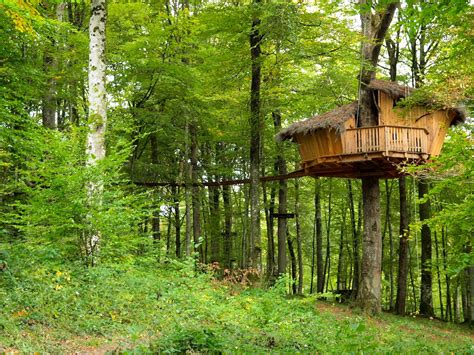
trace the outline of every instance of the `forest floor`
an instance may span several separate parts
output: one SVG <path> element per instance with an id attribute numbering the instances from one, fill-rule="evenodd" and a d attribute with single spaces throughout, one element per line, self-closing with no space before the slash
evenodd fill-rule
<path id="1" fill-rule="evenodd" d="M 195 272 L 193 264 L 173 261 L 158 265 L 150 261 L 141 265 L 104 265 L 88 269 L 77 267 L 41 266 L 32 263 L 30 268 L 18 268 L 11 262 L 8 271 L 0 272 L 0 352 L 104 353 L 109 352 L 210 352 L 215 351 L 252 353 L 283 352 L 391 352 L 400 353 L 413 352 L 444 353 L 451 352 L 474 353 L 474 332 L 468 328 L 435 320 L 396 316 L 384 313 L 376 317 L 368 317 L 346 306 L 318 300 L 313 296 L 293 298 L 286 296 L 284 281 L 271 289 L 249 288 L 214 280 L 209 273 Z"/>

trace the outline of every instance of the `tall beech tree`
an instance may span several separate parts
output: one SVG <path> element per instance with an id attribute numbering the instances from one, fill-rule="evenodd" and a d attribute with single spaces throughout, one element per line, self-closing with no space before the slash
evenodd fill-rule
<path id="1" fill-rule="evenodd" d="M 261 56 L 261 44 L 262 36 L 259 28 L 261 21 L 258 15 L 260 0 L 254 0 L 253 4 L 254 12 L 252 20 L 251 31 L 249 36 L 251 63 L 250 113 L 250 212 L 250 245 L 249 265 L 253 267 L 259 267 L 261 262 L 261 243 L 260 212 L 259 179 L 261 159 L 262 137 L 263 123 L 260 110 L 260 97 L 262 57 Z"/>
<path id="2" fill-rule="evenodd" d="M 364 311 L 372 314 L 381 312 L 381 259 L 382 245 L 380 223 L 380 196 L 379 179 L 374 177 L 362 178 L 363 210 L 363 230 L 361 278 L 357 296 L 357 303 Z M 359 127 L 366 127 L 378 125 L 378 112 L 372 91 L 367 87 L 371 80 L 375 78 L 375 69 L 377 65 L 382 44 L 395 12 L 399 6 L 399 2 L 395 1 L 387 4 L 383 3 L 378 4 L 368 0 L 359 0 L 363 40 L 361 48 L 361 53 L 363 62 L 360 75 L 359 114 Z"/>
<path id="3" fill-rule="evenodd" d="M 88 125 L 89 129 L 86 142 L 87 164 L 90 166 L 96 166 L 97 162 L 105 158 L 106 149 L 105 142 L 105 133 L 107 120 L 106 75 L 106 64 L 105 60 L 106 40 L 106 32 L 107 10 L 106 0 L 93 0 L 91 6 L 91 15 L 89 25 L 89 58 L 88 77 L 89 81 L 88 96 L 89 110 Z M 91 264 L 94 264 L 94 257 L 98 249 L 100 238 L 100 233 L 95 226 L 91 226 L 86 237 L 86 252 Z M 100 176 L 97 177 L 87 185 L 89 204 L 96 206 L 100 204 L 102 199 L 103 185 Z"/>

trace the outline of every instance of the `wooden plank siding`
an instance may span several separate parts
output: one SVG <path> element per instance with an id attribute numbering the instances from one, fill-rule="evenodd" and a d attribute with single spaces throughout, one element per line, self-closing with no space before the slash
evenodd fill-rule
<path id="1" fill-rule="evenodd" d="M 319 129 L 309 134 L 300 134 L 293 137 L 299 145 L 302 161 L 302 167 L 308 175 L 321 176 L 356 177 L 369 176 L 396 177 L 400 175 L 399 165 L 410 163 L 424 163 L 429 157 L 439 155 L 448 129 L 454 114 L 446 110 L 430 111 L 427 107 L 416 106 L 406 109 L 396 108 L 396 101 L 386 93 L 378 91 L 379 126 L 358 128 L 355 117 L 351 118 L 344 123 L 345 130 L 340 133 L 333 129 Z"/>

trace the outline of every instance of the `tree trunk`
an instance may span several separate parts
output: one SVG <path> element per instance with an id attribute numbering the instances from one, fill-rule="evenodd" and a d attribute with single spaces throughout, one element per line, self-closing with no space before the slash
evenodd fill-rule
<path id="1" fill-rule="evenodd" d="M 315 197 L 314 201 L 315 205 L 315 216 L 316 238 L 316 252 L 317 274 L 317 287 L 316 291 L 319 293 L 324 293 L 325 276 L 324 269 L 322 248 L 323 248 L 322 222 L 321 203 L 321 181 L 317 177 L 315 187 Z"/>
<path id="2" fill-rule="evenodd" d="M 274 220 L 273 215 L 275 211 L 275 205 L 276 189 L 275 184 L 271 184 L 270 193 L 270 199 L 268 202 L 266 186 L 264 183 L 263 188 L 263 193 L 265 209 L 265 214 L 267 229 L 267 267 L 266 274 L 271 283 L 277 271 L 275 269 L 275 255 L 274 232 Z M 277 174 L 277 168 L 275 162 L 275 174 Z"/>
<path id="3" fill-rule="evenodd" d="M 219 197 L 219 186 L 209 186 L 209 195 L 210 225 L 211 229 L 210 231 L 211 239 L 210 243 L 211 247 L 211 255 L 210 262 L 220 262 L 220 246 L 221 234 L 220 230 Z M 218 182 L 219 180 L 216 175 L 215 181 Z"/>
<path id="4" fill-rule="evenodd" d="M 346 218 L 346 209 L 344 204 L 342 214 L 342 219 L 340 229 L 339 252 L 338 258 L 337 279 L 337 290 L 346 290 L 346 272 L 344 252 L 344 242 Z"/>
<path id="5" fill-rule="evenodd" d="M 437 232 L 435 230 L 434 235 L 435 241 L 436 261 L 437 280 L 438 282 L 438 291 L 440 307 L 441 315 L 441 319 L 444 319 L 444 309 L 443 305 L 442 286 L 441 281 L 440 262 L 441 262 L 439 254 L 439 248 Z"/>
<path id="6" fill-rule="evenodd" d="M 394 288 L 393 265 L 393 238 L 391 220 L 391 199 L 392 185 L 389 187 L 387 179 L 385 180 L 386 202 L 386 231 L 388 232 L 389 242 L 389 273 L 388 271 L 390 289 L 389 292 L 389 311 L 392 311 L 394 306 L 393 297 L 394 299 Z"/>
<path id="7" fill-rule="evenodd" d="M 330 231 L 331 229 L 332 203 L 332 180 L 333 179 L 329 178 L 329 184 L 328 205 L 326 231 L 326 254 L 325 259 L 324 274 L 326 278 L 326 291 L 328 293 L 330 280 L 331 262 L 330 260 L 331 256 Z"/>
<path id="8" fill-rule="evenodd" d="M 250 43 L 251 65 L 251 80 L 250 103 L 250 199 L 250 247 L 249 266 L 259 268 L 261 264 L 261 246 L 260 213 L 259 178 L 261 155 L 261 139 L 263 128 L 263 124 L 260 112 L 260 96 L 261 74 L 261 47 L 260 49 L 261 36 L 259 32 L 260 19 L 254 15 L 249 39 Z M 254 0 L 257 5 L 259 0 Z"/>
<path id="9" fill-rule="evenodd" d="M 287 231 L 287 218 L 278 218 L 278 228 L 277 232 L 278 238 L 278 274 L 281 275 L 285 274 L 287 261 L 286 249 Z M 278 200 L 278 213 L 283 214 L 287 213 L 287 181 L 284 179 L 279 180 Z M 286 161 L 283 155 L 283 150 L 282 143 L 278 143 L 277 151 L 278 150 L 276 161 L 279 175 L 286 175 L 287 173 Z M 278 112 L 274 112 L 273 115 L 274 123 L 275 127 L 281 127 L 281 117 Z"/>
<path id="10" fill-rule="evenodd" d="M 297 287 L 296 283 L 297 275 L 297 265 L 295 253 L 292 240 L 289 236 L 287 239 L 291 263 L 291 282 L 292 292 L 293 294 L 297 294 Z"/>
<path id="11" fill-rule="evenodd" d="M 223 198 L 224 210 L 224 254 L 225 266 L 228 270 L 232 268 L 232 203 L 230 186 L 224 184 L 222 194 Z"/>
<path id="12" fill-rule="evenodd" d="M 441 231 L 442 243 L 443 265 L 443 270 L 445 275 L 446 289 L 446 320 L 453 321 L 452 315 L 451 298 L 450 281 L 450 277 L 447 272 L 447 236 L 446 229 L 443 227 Z"/>
<path id="13" fill-rule="evenodd" d="M 299 182 L 297 178 L 295 181 L 295 204 L 296 234 L 297 250 L 298 272 L 298 283 L 297 294 L 302 295 L 303 293 L 303 283 L 304 277 L 303 262 L 303 258 L 301 234 L 301 226 L 299 212 L 300 212 L 299 189 Z"/>
<path id="14" fill-rule="evenodd" d="M 161 240 L 160 223 L 160 207 L 157 203 L 153 208 L 152 217 L 152 237 L 155 242 Z M 157 140 L 156 133 L 152 133 L 150 137 L 150 146 L 151 152 L 150 150 L 151 162 L 155 168 L 157 167 L 158 161 L 158 144 Z M 158 196 L 155 192 L 155 199 L 157 202 Z"/>
<path id="15" fill-rule="evenodd" d="M 105 134 L 107 118 L 106 87 L 105 89 L 106 77 L 105 50 L 106 40 L 106 27 L 107 13 L 106 0 L 92 0 L 91 9 L 91 15 L 89 25 L 89 58 L 88 77 L 89 85 L 88 96 L 89 108 L 88 127 L 89 129 L 86 140 L 86 146 L 87 164 L 94 167 L 98 161 L 105 158 Z M 91 208 L 102 204 L 103 183 L 102 179 L 99 175 L 94 181 L 90 181 L 87 187 L 88 202 Z M 100 237 L 100 233 L 95 226 L 91 225 L 87 234 L 86 249 L 89 264 L 93 265 L 95 260 L 95 255 L 98 251 Z M 89 217 L 89 224 L 92 224 Z"/>
<path id="16" fill-rule="evenodd" d="M 359 305 L 369 314 L 375 314 L 381 312 L 381 300 L 380 296 L 381 290 L 381 242 L 380 219 L 380 197 L 379 182 L 378 178 L 362 178 L 363 209 L 363 222 L 364 220 L 362 247 L 363 251 L 361 269 L 361 277 L 357 299 Z"/>
<path id="17" fill-rule="evenodd" d="M 197 126 L 195 122 L 192 122 L 189 127 L 190 131 L 191 145 L 190 149 L 191 149 L 190 159 L 191 167 L 192 195 L 192 208 L 193 230 L 193 235 L 194 245 L 197 246 L 197 250 L 199 254 L 201 262 L 205 261 L 204 260 L 204 255 L 201 240 L 201 206 L 200 189 L 198 185 L 199 174 L 198 173 L 198 155 Z"/>
<path id="18" fill-rule="evenodd" d="M 380 219 L 380 192 L 378 179 L 373 177 L 362 178 L 363 194 L 364 222 L 362 266 L 361 278 L 357 298 L 358 303 L 364 311 L 371 314 L 380 312 L 381 308 L 380 290 L 381 284 L 381 242 Z M 378 124 L 378 111 L 371 92 L 368 88 L 370 81 L 375 78 L 375 68 L 378 62 L 381 46 L 399 3 L 397 2 L 389 3 L 383 8 L 373 14 L 367 0 L 358 0 L 361 7 L 360 15 L 364 40 L 361 47 L 362 58 L 364 62 L 361 70 L 360 79 L 359 114 L 360 127 L 374 126 Z"/>
<path id="19" fill-rule="evenodd" d="M 352 290 L 351 299 L 355 299 L 359 285 L 360 276 L 359 267 L 360 262 L 359 255 L 359 228 L 356 227 L 355 211 L 353 193 L 352 188 L 352 184 L 351 179 L 347 181 L 349 204 L 350 215 L 351 221 L 351 225 L 353 240 L 353 275 Z M 359 222 L 360 220 L 360 214 L 359 216 Z"/>
<path id="20" fill-rule="evenodd" d="M 179 195 L 178 197 L 179 191 L 175 185 L 174 184 L 171 188 L 173 199 L 174 216 L 175 238 L 175 254 L 178 259 L 181 255 L 181 229 L 180 216 Z"/>
<path id="21" fill-rule="evenodd" d="M 399 252 L 399 271 L 397 285 L 397 294 L 395 308 L 395 312 L 401 315 L 405 315 L 405 309 L 407 293 L 408 264 L 409 246 L 409 217 L 406 184 L 406 177 L 399 177 L 399 191 L 400 199 L 399 203 L 400 207 Z"/>
<path id="22" fill-rule="evenodd" d="M 421 231 L 421 282 L 420 305 L 419 311 L 421 315 L 430 316 L 434 316 L 432 298 L 432 277 L 431 264 L 432 252 L 431 231 L 429 226 L 425 223 L 423 223 Z M 431 210 L 430 201 L 426 199 L 426 202 L 420 203 L 419 209 L 420 221 L 423 222 L 431 217 Z M 425 198 L 428 193 L 428 184 L 424 179 L 420 180 L 418 185 L 419 189 L 419 198 Z"/>

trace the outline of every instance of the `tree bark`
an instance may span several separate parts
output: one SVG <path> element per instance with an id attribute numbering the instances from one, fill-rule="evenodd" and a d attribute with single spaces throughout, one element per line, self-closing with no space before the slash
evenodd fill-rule
<path id="1" fill-rule="evenodd" d="M 406 184 L 406 177 L 399 177 L 399 196 L 400 213 L 399 246 L 399 260 L 397 288 L 397 293 L 395 307 L 395 312 L 401 315 L 405 314 L 407 291 L 408 265 L 409 245 L 409 217 Z"/>
<path id="2" fill-rule="evenodd" d="M 345 233 L 346 215 L 346 208 L 344 204 L 342 214 L 342 219 L 340 229 L 339 252 L 338 258 L 337 279 L 337 290 L 346 290 L 346 272 L 344 252 Z"/>
<path id="3" fill-rule="evenodd" d="M 250 247 L 249 266 L 259 268 L 261 264 L 261 244 L 260 213 L 259 179 L 261 156 L 261 140 L 263 125 L 260 110 L 261 61 L 261 50 L 260 43 L 262 38 L 259 32 L 260 20 L 257 16 L 254 16 L 249 39 L 250 43 L 251 65 L 250 115 L 250 215 L 250 236 L 249 241 Z M 256 0 L 253 2 L 258 5 L 260 1 Z"/>
<path id="4" fill-rule="evenodd" d="M 322 222 L 321 207 L 321 182 L 319 178 L 316 180 L 315 191 L 315 201 L 314 199 L 315 206 L 316 240 L 316 251 L 317 273 L 317 293 L 324 293 L 325 276 L 324 269 L 322 248 L 323 248 Z"/>
<path id="5" fill-rule="evenodd" d="M 176 186 L 172 186 L 171 188 L 173 199 L 174 216 L 175 238 L 175 254 L 178 259 L 181 255 L 181 229 L 180 216 L 179 195 L 178 197 L 179 192 L 178 188 Z"/>
<path id="6" fill-rule="evenodd" d="M 359 285 L 360 275 L 359 266 L 360 262 L 359 253 L 359 228 L 356 227 L 355 209 L 354 204 L 354 200 L 352 188 L 352 184 L 351 179 L 347 181 L 349 204 L 350 215 L 351 221 L 351 225 L 353 240 L 353 272 L 352 293 L 351 298 L 354 299 L 356 298 L 357 292 Z M 359 216 L 359 222 L 360 220 L 360 214 Z"/>
<path id="7" fill-rule="evenodd" d="M 285 274 L 287 262 L 286 248 L 287 232 L 287 218 L 278 218 L 278 228 L 277 232 L 278 246 L 278 274 L 281 275 Z M 287 213 L 287 181 L 283 179 L 279 181 L 278 198 L 278 213 L 283 214 Z M 286 161 L 283 155 L 283 150 L 282 143 L 278 143 L 276 163 L 279 175 L 286 175 L 287 173 Z M 274 112 L 273 116 L 275 127 L 281 127 L 281 117 L 278 112 Z"/>
<path id="8" fill-rule="evenodd" d="M 296 233 L 297 250 L 298 272 L 298 281 L 297 294 L 302 295 L 303 293 L 303 285 L 304 275 L 303 258 L 302 246 L 301 233 L 301 229 L 300 216 L 299 214 L 300 210 L 300 206 L 299 193 L 300 195 L 299 186 L 299 182 L 296 178 L 295 183 L 295 211 Z"/>
<path id="9" fill-rule="evenodd" d="M 328 207 L 326 225 L 326 252 L 325 259 L 324 272 L 326 284 L 326 292 L 330 291 L 329 290 L 330 277 L 331 265 L 331 250 L 330 235 L 331 227 L 332 205 L 332 179 L 330 178 L 328 179 L 329 183 L 328 202 Z"/>
<path id="10" fill-rule="evenodd" d="M 97 162 L 105 158 L 105 135 L 107 119 L 106 85 L 106 66 L 105 61 L 106 29 L 107 13 L 106 0 L 92 0 L 91 9 L 91 15 L 89 25 L 89 58 L 88 77 L 89 85 L 88 96 L 89 108 L 88 127 L 89 129 L 86 140 L 86 144 L 87 166 L 95 166 Z M 95 226 L 90 225 L 86 243 L 87 262 L 93 265 L 95 261 L 95 256 L 98 252 L 100 239 L 100 233 Z M 102 203 L 103 183 L 102 179 L 99 175 L 94 181 L 90 181 L 87 187 L 87 191 L 89 207 L 96 207 Z"/>
<path id="11" fill-rule="evenodd" d="M 219 186 L 214 186 L 209 188 L 209 196 L 210 224 L 209 222 L 211 228 L 210 232 L 211 238 L 210 245 L 211 243 L 211 255 L 210 262 L 220 262 L 220 242 L 221 238 L 220 225 L 219 202 Z M 218 177 L 216 176 L 214 181 L 218 181 Z"/>
<path id="12" fill-rule="evenodd" d="M 152 236 L 155 242 L 161 240 L 160 221 L 160 207 L 157 203 L 153 208 L 152 217 Z M 156 168 L 158 163 L 158 145 L 156 133 L 152 133 L 150 137 L 150 150 L 151 162 Z M 155 200 L 158 200 L 157 196 L 155 196 Z"/>
<path id="13" fill-rule="evenodd" d="M 431 267 L 432 251 L 431 230 L 427 223 L 423 223 L 421 231 L 421 278 L 420 307 L 419 311 L 421 315 L 430 316 L 434 316 L 432 298 L 432 274 Z M 426 202 L 420 204 L 419 209 L 420 219 L 421 223 L 431 217 L 431 210 L 430 201 L 426 199 Z M 420 180 L 418 185 L 419 191 L 419 198 L 426 198 L 429 189 L 427 181 L 422 179 Z"/>
<path id="14" fill-rule="evenodd" d="M 224 256 L 225 266 L 228 270 L 232 268 L 232 207 L 232 203 L 230 186 L 226 185 L 228 186 L 223 186 L 222 197 L 223 195 L 224 213 Z"/>
<path id="15" fill-rule="evenodd" d="M 290 256 L 291 266 L 291 282 L 292 292 L 293 294 L 297 294 L 297 287 L 296 283 L 297 275 L 297 265 L 295 253 L 292 240 L 289 236 L 287 239 L 289 252 Z"/>
<path id="16" fill-rule="evenodd" d="M 198 173 L 198 149 L 197 124 L 194 122 L 192 122 L 189 127 L 190 131 L 191 145 L 190 159 L 191 167 L 192 193 L 192 208 L 193 230 L 193 237 L 195 248 L 197 245 L 197 250 L 199 254 L 201 262 L 205 261 L 204 260 L 204 255 L 201 240 L 201 206 L 200 189 L 198 185 L 199 174 Z"/>
<path id="17" fill-rule="evenodd" d="M 381 284 L 381 242 L 380 219 L 380 197 L 379 182 L 377 178 L 370 177 L 362 179 L 363 193 L 364 222 L 362 266 L 361 278 L 357 298 L 358 305 L 366 312 L 372 314 L 380 312 L 381 308 L 380 290 Z M 374 126 L 378 124 L 378 114 L 376 105 L 373 99 L 372 91 L 368 89 L 368 85 L 375 76 L 375 68 L 378 62 L 381 46 L 399 3 L 395 2 L 387 4 L 384 8 L 372 14 L 370 3 L 366 0 L 358 0 L 361 7 L 360 15 L 364 40 L 361 47 L 362 58 L 364 62 L 361 70 L 360 79 L 359 114 L 359 123 L 360 127 Z"/>

